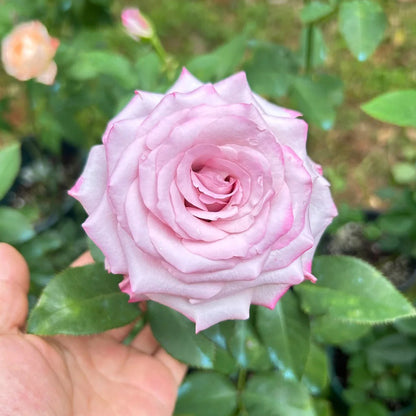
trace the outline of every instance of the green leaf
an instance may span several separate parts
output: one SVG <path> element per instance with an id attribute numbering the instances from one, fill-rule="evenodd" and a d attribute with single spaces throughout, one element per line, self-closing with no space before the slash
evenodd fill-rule
<path id="1" fill-rule="evenodd" d="M 388 237 L 391 239 L 392 236 L 409 236 L 409 231 L 413 226 L 415 221 L 414 217 L 405 212 L 406 213 L 395 212 L 391 211 L 381 216 L 377 219 L 376 223 L 380 230 L 385 233 L 390 234 Z"/>
<path id="2" fill-rule="evenodd" d="M 42 111 L 38 114 L 36 119 L 37 123 L 37 127 L 43 132 L 38 139 L 42 147 L 42 148 L 46 149 L 55 155 L 58 155 L 61 150 L 61 142 L 64 135 L 63 133 L 62 126 L 57 117 L 52 112 L 46 111 Z M 66 116 L 69 120 L 71 118 L 66 115 Z"/>
<path id="3" fill-rule="evenodd" d="M 313 79 L 307 76 L 297 77 L 293 84 L 289 95 L 295 104 L 295 108 L 299 109 L 304 115 L 306 119 L 324 130 L 328 130 L 332 128 L 336 117 L 336 107 L 340 105 L 343 100 L 343 85 L 340 79 L 327 75 L 321 75 Z"/>
<path id="4" fill-rule="evenodd" d="M 313 318 L 311 323 L 312 332 L 315 338 L 319 341 L 325 343 L 337 345 L 341 345 L 347 342 L 356 340 L 360 338 L 370 331 L 372 325 L 367 325 L 360 323 L 347 322 L 347 321 L 340 322 L 339 319 L 335 319 L 328 315 L 324 315 Z"/>
<path id="5" fill-rule="evenodd" d="M 332 416 L 333 414 L 331 408 L 331 403 L 327 400 L 319 398 L 314 397 L 313 400 L 315 411 L 317 415 L 322 416 Z"/>
<path id="6" fill-rule="evenodd" d="M 125 345 L 130 345 L 131 343 L 141 331 L 145 326 L 147 322 L 144 316 L 144 314 L 142 314 L 139 319 L 135 322 L 133 329 L 131 330 L 126 338 L 124 338 L 123 343 Z"/>
<path id="7" fill-rule="evenodd" d="M 203 81 L 216 81 L 234 73 L 236 69 L 243 59 L 245 51 L 247 39 L 247 35 L 243 33 L 212 52 L 211 53 L 193 58 L 187 65 L 188 70 Z"/>
<path id="8" fill-rule="evenodd" d="M 1 206 L 0 209 L 0 241 L 5 242 L 11 244 L 16 244 L 25 242 L 34 237 L 35 233 L 32 225 L 26 217 L 20 212 L 16 209 Z"/>
<path id="9" fill-rule="evenodd" d="M 311 59 L 311 67 L 316 68 L 323 65 L 326 59 L 327 55 L 327 49 L 322 32 L 319 27 L 312 26 L 311 31 L 312 42 Z M 300 49 L 299 53 L 303 67 L 306 67 L 307 53 L 308 32 L 308 28 L 302 28 Z"/>
<path id="10" fill-rule="evenodd" d="M 14 143 L 0 149 L 0 200 L 4 197 L 12 185 L 18 173 L 20 168 L 21 160 L 20 143 Z"/>
<path id="11" fill-rule="evenodd" d="M 89 50 L 81 53 L 69 69 L 68 76 L 76 80 L 82 81 L 96 78 L 99 75 L 107 75 L 112 77 L 121 84 L 124 88 L 135 88 L 137 81 L 137 79 L 130 63 L 126 58 L 121 55 L 114 53 L 96 50 Z"/>
<path id="12" fill-rule="evenodd" d="M 228 341 L 234 334 L 234 321 L 225 321 L 212 326 L 200 333 L 211 340 L 216 346 L 215 351 L 215 359 L 213 368 L 214 370 L 223 374 L 233 374 L 237 369 L 238 364 L 228 350 Z"/>
<path id="13" fill-rule="evenodd" d="M 234 358 L 228 350 L 220 347 L 216 347 L 215 350 L 214 364 L 212 369 L 222 374 L 229 375 L 234 374 L 238 368 L 238 364 Z"/>
<path id="14" fill-rule="evenodd" d="M 381 95 L 362 105 L 361 109 L 369 115 L 381 121 L 394 124 L 399 126 L 410 127 L 416 127 L 416 90 L 402 90 L 386 93 Z"/>
<path id="15" fill-rule="evenodd" d="M 165 350 L 171 355 L 177 359 L 187 364 L 200 368 L 213 369 L 215 364 L 215 344 L 201 333 L 195 335 L 195 324 L 183 315 L 163 305 L 153 302 L 147 302 L 147 312 L 152 331 L 155 337 Z"/>
<path id="16" fill-rule="evenodd" d="M 329 378 L 328 362 L 327 355 L 324 349 L 315 343 L 311 343 L 304 373 L 301 382 L 307 386 L 311 394 L 316 395 L 320 394 L 324 391 L 328 384 Z M 320 415 L 322 413 L 317 413 Z"/>
<path id="17" fill-rule="evenodd" d="M 136 304 L 128 302 L 128 295 L 121 292 L 118 285 L 121 280 L 121 276 L 111 275 L 106 272 L 101 264 L 94 264 L 81 267 L 67 269 L 55 276 L 46 287 L 29 318 L 28 325 L 28 332 L 43 335 L 65 334 L 72 335 L 82 335 L 98 333 L 128 324 L 138 317 L 140 312 Z"/>
<path id="18" fill-rule="evenodd" d="M 162 64 L 159 58 L 155 52 L 151 52 L 147 54 L 138 58 L 135 64 L 135 70 L 137 74 L 137 86 L 140 90 L 151 91 L 159 91 L 167 89 L 162 84 Z"/>
<path id="19" fill-rule="evenodd" d="M 399 184 L 409 184 L 416 181 L 416 165 L 408 162 L 403 162 L 397 163 L 392 167 L 392 174 L 395 181 Z"/>
<path id="20" fill-rule="evenodd" d="M 387 335 L 379 339 L 367 348 L 366 352 L 370 360 L 376 360 L 379 362 L 385 363 L 411 366 L 416 358 L 416 340 L 401 334 L 396 333 Z"/>
<path id="21" fill-rule="evenodd" d="M 13 18 L 16 14 L 20 15 L 24 10 L 24 5 L 16 2 L 2 2 L 1 8 L 2 8 L 0 15 L 0 37 L 2 38 L 8 34 L 8 32 L 12 30 L 13 24 Z M 26 9 L 29 6 L 29 5 L 26 5 Z"/>
<path id="22" fill-rule="evenodd" d="M 271 363 L 266 349 L 259 340 L 254 331 L 250 321 L 237 320 L 233 322 L 234 324 L 234 334 L 227 340 L 229 348 L 238 365 L 244 369 L 257 370 L 266 370 L 271 368 Z"/>
<path id="23" fill-rule="evenodd" d="M 274 310 L 263 308 L 258 308 L 256 316 L 256 325 L 263 342 L 268 350 L 271 361 L 278 368 L 283 371 L 286 377 L 300 379 L 304 372 L 309 352 L 310 340 L 310 334 L 309 319 L 300 308 L 297 298 L 292 291 L 288 291 L 277 303 Z"/>
<path id="24" fill-rule="evenodd" d="M 102 252 L 101 251 L 91 239 L 87 237 L 87 242 L 88 250 L 90 251 L 91 255 L 96 263 L 104 263 L 105 258 Z"/>
<path id="25" fill-rule="evenodd" d="M 218 346 L 223 349 L 227 349 L 227 340 L 233 336 L 234 332 L 234 321 L 228 320 L 230 321 L 224 321 L 210 327 L 206 329 L 201 333 L 208 338 Z"/>
<path id="26" fill-rule="evenodd" d="M 295 289 L 300 296 L 303 309 L 308 313 L 314 315 L 322 315 L 326 314 L 331 318 L 354 323 L 374 324 L 392 321 L 398 318 L 409 316 L 415 316 L 415 310 L 403 295 L 397 291 L 394 287 L 382 274 L 369 264 L 357 258 L 345 256 L 321 256 L 314 259 L 314 274 L 318 277 L 318 281 L 315 285 L 305 281 Z"/>
<path id="27" fill-rule="evenodd" d="M 347 362 L 348 381 L 348 385 L 350 389 L 351 393 L 346 394 L 352 399 L 356 398 L 356 394 L 353 392 L 358 390 L 367 391 L 373 388 L 375 381 L 375 374 L 373 374 L 369 371 L 368 364 L 365 354 L 362 350 L 363 346 L 361 346 L 355 353 L 350 355 Z M 341 363 L 337 363 L 335 358 L 335 362 L 333 364 L 333 371 L 336 372 L 337 364 L 343 364 Z M 335 357 L 334 350 L 332 350 L 332 360 Z M 347 359 L 345 357 L 343 358 L 338 358 L 339 361 Z"/>
<path id="28" fill-rule="evenodd" d="M 298 66 L 295 55 L 288 49 L 282 46 L 266 42 L 255 42 L 251 44 L 253 51 L 252 59 L 244 66 L 248 81 L 252 89 L 260 94 L 272 97 L 280 97 L 287 94 L 288 89 L 291 84 L 295 74 L 298 70 Z"/>
<path id="29" fill-rule="evenodd" d="M 387 19 L 381 6 L 373 0 L 355 0 L 354 1 L 344 2 L 341 4 L 339 12 L 339 25 L 340 31 L 346 41 L 348 47 L 352 54 L 360 61 L 364 61 L 370 57 L 382 40 L 387 24 Z"/>
<path id="30" fill-rule="evenodd" d="M 281 373 L 272 373 L 256 374 L 251 377 L 248 382 L 245 389 L 242 393 L 242 399 L 247 412 L 251 416 L 316 416 L 312 400 L 305 386 L 302 384 L 293 380 L 285 379 Z"/>
<path id="31" fill-rule="evenodd" d="M 406 318 L 395 321 L 393 325 L 394 325 L 396 329 L 402 333 L 407 335 L 416 336 L 416 317 L 411 317 L 413 318 Z"/>
<path id="32" fill-rule="evenodd" d="M 303 7 L 300 13 L 300 17 L 303 24 L 308 24 L 316 22 L 330 15 L 334 10 L 333 5 L 319 1 L 312 1 Z"/>
<path id="33" fill-rule="evenodd" d="M 217 373 L 201 372 L 194 372 L 187 377 L 179 389 L 178 399 L 175 410 L 175 416 L 179 416 L 183 415 L 190 416 L 229 416 L 233 415 L 237 405 L 237 392 L 233 384 L 225 377 Z"/>
<path id="34" fill-rule="evenodd" d="M 348 416 L 388 416 L 391 414 L 385 406 L 379 402 L 372 400 L 367 400 L 361 403 L 356 403 L 352 405 Z"/>

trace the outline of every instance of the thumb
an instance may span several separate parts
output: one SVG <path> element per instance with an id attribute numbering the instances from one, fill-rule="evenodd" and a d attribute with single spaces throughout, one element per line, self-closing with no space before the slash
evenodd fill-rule
<path id="1" fill-rule="evenodd" d="M 28 267 L 24 259 L 17 250 L 5 243 L 0 243 L 0 333 L 15 331 L 20 327 L 24 326 L 28 311 L 27 293 L 29 288 L 29 272 Z"/>

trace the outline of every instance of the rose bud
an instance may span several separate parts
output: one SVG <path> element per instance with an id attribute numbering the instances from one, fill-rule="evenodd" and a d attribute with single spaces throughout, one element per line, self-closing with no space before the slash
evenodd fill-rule
<path id="1" fill-rule="evenodd" d="M 141 13 L 138 8 L 127 8 L 122 11 L 121 16 L 122 23 L 128 33 L 133 39 L 138 40 L 141 38 L 147 39 L 152 37 L 153 33 L 153 29 L 151 25 L 145 17 Z"/>
<path id="2" fill-rule="evenodd" d="M 44 25 L 38 21 L 30 21 L 16 26 L 9 35 L 4 38 L 2 42 L 2 61 L 6 72 L 12 76 L 19 80 L 24 81 L 34 78 L 39 82 L 49 85 L 53 84 L 57 71 L 57 67 L 53 59 L 59 44 L 59 40 L 49 36 L 48 32 Z"/>
<path id="3" fill-rule="evenodd" d="M 135 97 L 108 125 L 103 137 L 103 144 L 92 148 L 84 172 L 69 193 L 79 200 L 89 215 L 82 227 L 105 255 L 106 268 L 111 272 L 125 275 L 120 289 L 130 295 L 131 301 L 153 300 L 177 310 L 196 323 L 196 332 L 223 320 L 248 318 L 251 303 L 272 308 L 290 287 L 307 279 L 316 281 L 311 272 L 312 258 L 322 234 L 337 212 L 321 168 L 310 159 L 306 152 L 307 125 L 297 112 L 279 107 L 263 99 L 251 91 L 243 72 L 213 84 L 204 84 L 184 69 L 178 80 L 166 94 L 137 91 Z"/>

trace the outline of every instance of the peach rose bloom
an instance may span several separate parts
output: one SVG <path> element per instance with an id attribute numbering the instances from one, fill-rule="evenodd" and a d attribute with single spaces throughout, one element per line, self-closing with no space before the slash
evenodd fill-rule
<path id="1" fill-rule="evenodd" d="M 6 72 L 17 79 L 23 81 L 34 78 L 39 82 L 49 85 L 53 84 L 57 71 L 57 66 L 53 59 L 59 44 L 59 40 L 49 36 L 47 29 L 40 21 L 30 21 L 16 26 L 9 35 L 4 38 L 2 42 L 2 61 Z"/>

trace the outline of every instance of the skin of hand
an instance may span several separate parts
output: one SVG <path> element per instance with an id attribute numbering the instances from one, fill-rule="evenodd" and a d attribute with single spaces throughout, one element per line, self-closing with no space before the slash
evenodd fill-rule
<path id="1" fill-rule="evenodd" d="M 29 274 L 26 262 L 14 248 L 4 243 L 0 243 L 0 416 L 170 416 L 173 412 L 179 386 L 186 371 L 186 366 L 169 356 L 158 344 L 154 338 L 149 327 L 145 327 L 127 347 L 121 343 L 131 330 L 132 325 L 89 336 L 64 336 L 41 337 L 23 333 L 28 311 L 27 293 L 29 288 Z M 72 266 L 79 266 L 94 262 L 89 254 L 85 253 Z"/>

